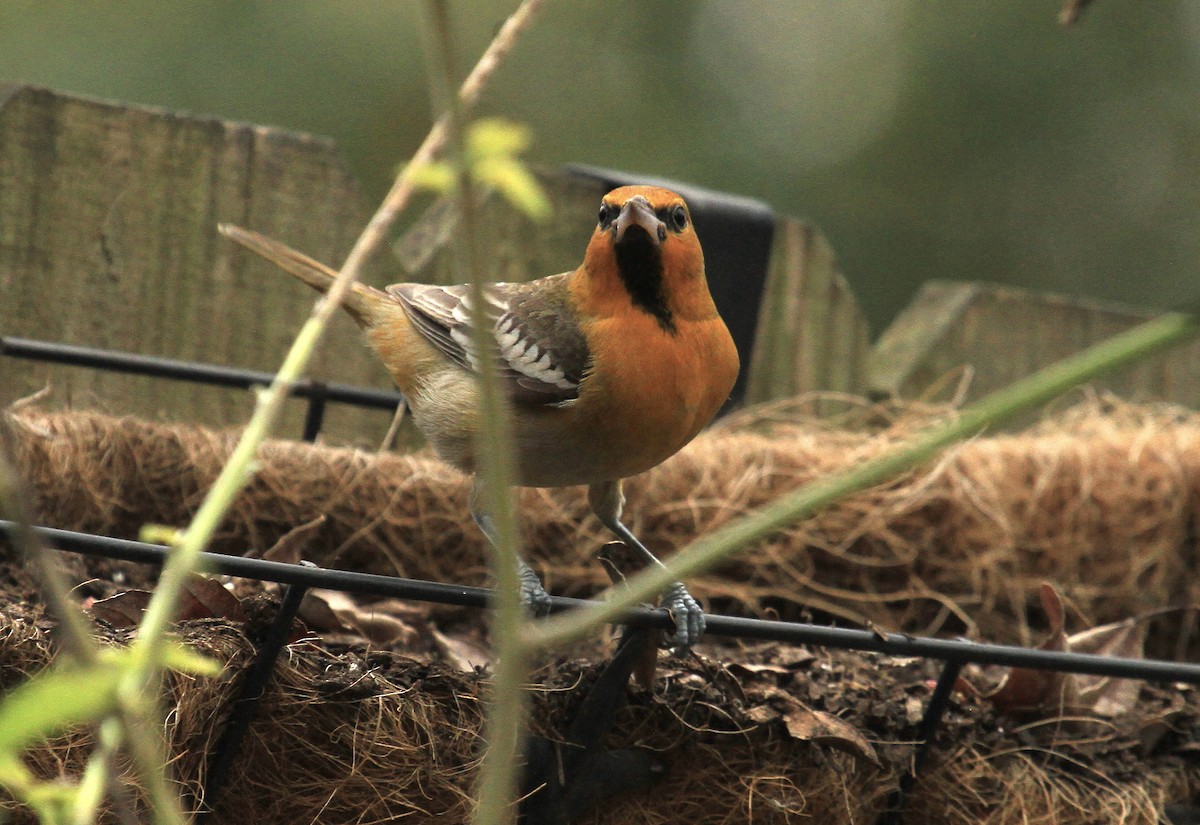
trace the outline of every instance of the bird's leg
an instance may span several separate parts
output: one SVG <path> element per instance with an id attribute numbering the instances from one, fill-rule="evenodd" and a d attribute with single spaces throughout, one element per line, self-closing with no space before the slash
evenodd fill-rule
<path id="1" fill-rule="evenodd" d="M 521 600 L 532 615 L 540 616 L 549 614 L 551 604 L 550 596 L 544 588 L 538 575 L 519 555 L 517 561 L 517 570 L 520 583 Z M 494 521 L 483 505 L 482 484 L 476 477 L 471 490 L 469 504 L 472 518 L 493 547 L 499 547 L 498 536 Z"/>
<path id="2" fill-rule="evenodd" d="M 621 487 L 621 481 L 598 482 L 589 487 L 589 503 L 600 521 L 623 542 L 643 556 L 648 563 L 660 567 L 666 566 L 641 543 L 621 521 L 624 499 Z M 662 596 L 662 605 L 667 608 L 675 623 L 676 631 L 670 646 L 673 653 L 683 653 L 699 641 L 705 629 L 704 613 L 697 601 L 690 595 L 681 582 L 674 582 Z"/>

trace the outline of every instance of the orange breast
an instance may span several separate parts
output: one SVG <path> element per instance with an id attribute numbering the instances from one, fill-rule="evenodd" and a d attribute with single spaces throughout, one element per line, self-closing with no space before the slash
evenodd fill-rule
<path id="1" fill-rule="evenodd" d="M 592 338 L 595 369 L 584 381 L 577 404 L 528 418 L 547 437 L 540 452 L 533 448 L 532 432 L 518 441 L 524 483 L 534 486 L 567 486 L 623 478 L 645 471 L 677 452 L 709 423 L 731 390 L 739 369 L 736 349 L 723 323 L 718 318 L 701 322 L 680 322 L 675 336 L 662 331 L 653 318 L 641 315 L 597 322 Z M 518 430 L 527 429 L 518 417 Z"/>
<path id="2" fill-rule="evenodd" d="M 563 407 L 515 407 L 514 451 L 522 486 L 573 486 L 623 478 L 643 472 L 676 453 L 707 425 L 727 398 L 739 371 L 736 349 L 724 324 L 716 316 L 703 321 L 679 320 L 674 336 L 662 330 L 653 316 L 636 312 L 593 322 L 589 337 L 594 367 L 581 384 L 579 399 Z M 442 459 L 468 473 L 475 470 L 473 438 L 478 426 L 478 399 L 473 377 L 436 350 L 398 310 L 397 316 L 366 330 L 370 342 L 388 366 L 399 388 L 407 396 L 414 419 Z"/>

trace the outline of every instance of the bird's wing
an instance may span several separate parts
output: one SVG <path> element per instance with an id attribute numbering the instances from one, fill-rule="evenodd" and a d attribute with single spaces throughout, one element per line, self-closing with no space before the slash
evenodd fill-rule
<path id="1" fill-rule="evenodd" d="M 591 360 L 587 343 L 568 297 L 564 274 L 522 284 L 498 283 L 485 286 L 486 316 L 497 344 L 499 372 L 515 403 L 537 405 L 568 404 L 578 398 L 579 386 Z M 479 362 L 472 340 L 473 315 L 468 285 L 443 286 L 415 284 L 399 284 L 388 287 L 386 291 L 400 302 L 414 326 L 439 350 L 465 369 L 478 372 Z"/>

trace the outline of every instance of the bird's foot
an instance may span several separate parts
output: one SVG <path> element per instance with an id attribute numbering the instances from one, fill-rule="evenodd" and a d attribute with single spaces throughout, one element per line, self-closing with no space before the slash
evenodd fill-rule
<path id="1" fill-rule="evenodd" d="M 551 608 L 551 597 L 544 588 L 536 572 L 525 563 L 521 562 L 519 572 L 521 601 L 530 615 L 537 617 L 548 615 Z"/>
<path id="2" fill-rule="evenodd" d="M 702 608 L 680 582 L 674 582 L 663 595 L 661 605 L 667 609 L 675 624 L 675 633 L 668 646 L 673 654 L 682 656 L 699 641 L 705 631 L 705 621 Z"/>

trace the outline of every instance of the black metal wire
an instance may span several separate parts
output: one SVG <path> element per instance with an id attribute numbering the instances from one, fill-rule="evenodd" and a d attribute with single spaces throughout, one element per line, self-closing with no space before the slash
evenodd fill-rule
<path id="1" fill-rule="evenodd" d="M 308 588 L 302 585 L 293 585 L 286 588 L 279 608 L 251 666 L 245 673 L 239 694 L 209 763 L 204 790 L 202 821 L 206 821 L 217 804 L 231 768 L 241 748 L 241 744 L 256 714 L 267 684 L 273 671 L 275 661 L 290 635 L 293 623 Z"/>
<path id="2" fill-rule="evenodd" d="M 275 376 L 269 372 L 208 364 L 7 336 L 0 338 L 0 355 L 156 377 L 243 389 L 269 385 Z M 403 397 L 397 392 L 339 383 L 328 383 L 302 379 L 295 382 L 289 390 L 291 395 L 303 398 L 319 398 L 363 407 L 394 410 Z"/>
<path id="3" fill-rule="evenodd" d="M 918 729 L 916 750 L 913 755 L 911 769 L 900 778 L 898 787 L 889 795 L 886 808 L 879 821 L 881 825 L 902 825 L 905 803 L 932 749 L 933 738 L 949 706 L 951 695 L 965 661 L 950 658 L 945 663 L 930 697 Z"/>
<path id="4" fill-rule="evenodd" d="M 964 663 L 963 661 L 952 659 L 946 661 L 929 701 L 918 731 L 919 745 L 913 759 L 913 766 L 911 774 L 914 778 L 920 771 L 927 759 L 933 737 L 949 705 L 950 698 Z"/>
<path id="5" fill-rule="evenodd" d="M 308 401 L 302 437 L 305 442 L 315 442 L 323 426 L 327 395 L 327 385 L 320 382 L 314 382 L 313 386 L 314 392 Z"/>
<path id="6" fill-rule="evenodd" d="M 1161 682 L 1180 682 L 1200 686 L 1200 665 L 994 645 L 726 616 L 706 616 L 707 632 L 712 635 L 803 644 L 941 660 L 945 664 L 922 719 L 912 770 L 902 778 L 880 822 L 900 825 L 905 800 L 931 748 L 933 736 L 948 706 L 957 676 L 965 663 L 987 664 Z M 488 589 L 346 571 L 203 553 L 202 564 L 211 572 L 288 584 L 279 614 L 246 679 L 242 695 L 214 756 L 208 795 L 210 807 L 238 750 L 242 734 L 249 724 L 305 590 L 312 587 L 479 608 L 488 607 L 494 594 Z M 11 337 L 0 337 L 0 355 L 5 355 L 180 380 L 243 388 L 269 384 L 274 376 L 270 373 Z M 403 401 L 399 393 L 305 379 L 292 385 L 290 394 L 310 399 L 305 421 L 304 439 L 314 441 L 322 427 L 326 400 L 390 410 Z M 47 540 L 64 550 L 157 565 L 165 563 L 169 550 L 160 546 L 51 528 L 35 528 Z M 670 616 L 663 609 L 633 608 L 619 616 L 617 622 L 635 627 L 675 628 Z M 592 602 L 564 597 L 550 597 L 551 612 L 581 608 Z M 0 536 L 18 529 L 13 522 L 0 521 Z"/>
<path id="7" fill-rule="evenodd" d="M 924 637 L 729 616 L 713 615 L 706 616 L 706 634 L 877 652 L 900 657 L 916 657 L 1135 679 L 1152 682 L 1181 682 L 1200 686 L 1200 665 L 1156 660 L 1145 660 Z M 355 593 L 480 608 L 490 605 L 493 593 L 490 589 L 340 570 L 334 570 L 208 553 L 202 553 L 204 569 L 220 574 Z M 35 528 L 43 539 L 65 550 L 144 563 L 162 565 L 169 549 L 140 542 L 41 527 Z M 671 630 L 675 626 L 664 609 L 632 608 L 621 615 L 615 623 Z M 588 600 L 552 596 L 551 613 L 595 604 Z M 0 535 L 15 530 L 14 522 L 0 520 Z"/>

